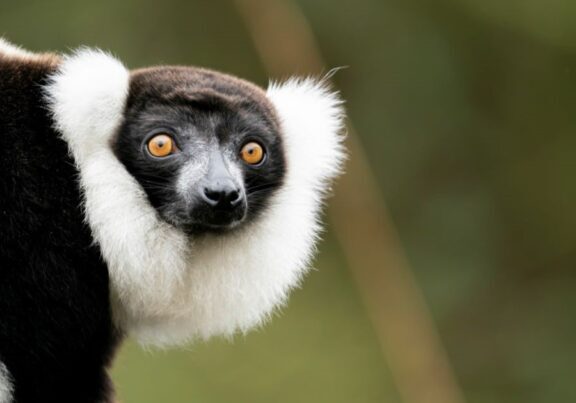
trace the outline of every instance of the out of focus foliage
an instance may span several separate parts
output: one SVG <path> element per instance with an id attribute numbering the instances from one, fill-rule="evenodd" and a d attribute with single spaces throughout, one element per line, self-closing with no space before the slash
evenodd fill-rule
<path id="1" fill-rule="evenodd" d="M 576 313 L 576 3 L 572 0 L 431 0 L 299 0 L 330 66 L 350 66 L 334 78 L 347 101 L 348 110 L 368 153 L 413 269 L 431 310 L 452 364 L 469 403 L 576 402 Z M 335 239 L 329 232 L 314 270 L 283 313 L 262 330 L 231 341 L 215 341 L 191 346 L 187 351 L 145 353 L 129 342 L 123 349 L 113 372 L 123 402 L 401 402 L 372 328 Z M 81 45 L 101 46 L 120 56 L 131 67 L 153 64 L 195 64 L 231 72 L 266 86 L 267 78 L 234 3 L 181 0 L 103 0 L 96 2 L 21 0 L 0 3 L 0 35 L 33 50 L 65 50 Z"/>

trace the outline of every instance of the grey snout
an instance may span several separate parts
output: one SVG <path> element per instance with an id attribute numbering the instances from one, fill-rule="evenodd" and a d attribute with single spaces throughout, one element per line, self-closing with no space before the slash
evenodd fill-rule
<path id="1" fill-rule="evenodd" d="M 227 167 L 222 154 L 218 151 L 214 151 L 210 157 L 208 170 L 200 189 L 200 195 L 204 203 L 217 214 L 226 213 L 234 213 L 233 216 L 242 216 L 245 208 L 245 194 L 242 187 L 236 182 Z"/>

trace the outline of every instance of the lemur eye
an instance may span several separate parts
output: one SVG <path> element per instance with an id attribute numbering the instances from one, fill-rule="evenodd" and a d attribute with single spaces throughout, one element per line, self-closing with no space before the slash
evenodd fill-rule
<path id="1" fill-rule="evenodd" d="M 152 156 L 159 157 L 164 157 L 169 155 L 173 153 L 176 148 L 173 140 L 169 135 L 165 134 L 158 134 L 153 137 L 149 140 L 147 144 L 148 150 Z"/>
<path id="2" fill-rule="evenodd" d="M 251 165 L 256 165 L 262 162 L 264 158 L 265 154 L 263 147 L 259 143 L 252 141 L 250 141 L 243 146 L 240 152 L 240 155 L 243 161 Z"/>

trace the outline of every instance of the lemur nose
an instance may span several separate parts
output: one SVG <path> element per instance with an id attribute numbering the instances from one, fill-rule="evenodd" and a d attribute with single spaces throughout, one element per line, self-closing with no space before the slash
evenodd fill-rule
<path id="1" fill-rule="evenodd" d="M 213 181 L 210 185 L 203 187 L 202 196 L 205 202 L 206 202 L 213 207 L 225 209 L 236 207 L 241 202 L 242 198 L 240 189 L 235 185 L 231 179 L 225 178 Z"/>

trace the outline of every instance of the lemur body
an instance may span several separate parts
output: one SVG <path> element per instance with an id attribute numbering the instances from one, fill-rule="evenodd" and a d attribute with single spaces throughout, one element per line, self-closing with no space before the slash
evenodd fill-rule
<path id="1" fill-rule="evenodd" d="M 69 57 L 31 54 L 0 40 L 0 246 L 0 403 L 49 401 L 68 402 L 109 402 L 113 392 L 106 371 L 118 342 L 127 333 L 145 344 L 170 345 L 221 334 L 228 335 L 260 325 L 298 283 L 308 266 L 319 228 L 318 214 L 331 179 L 338 173 L 342 158 L 341 137 L 342 115 L 339 98 L 314 80 L 295 80 L 263 90 L 240 79 L 212 71 L 188 67 L 161 67 L 130 72 L 117 60 L 101 51 L 83 50 Z"/>
<path id="2" fill-rule="evenodd" d="M 4 151 L 0 157 L 0 360 L 4 367 L 0 380 L 4 377 L 4 387 L 0 386 L 0 403 L 7 403 L 11 394 L 16 402 L 85 401 L 103 401 L 109 392 L 105 370 L 117 339 L 111 318 L 108 271 L 83 216 L 81 192 L 77 180 L 78 173 L 66 143 L 53 128 L 47 106 L 43 99 L 42 86 L 55 71 L 60 60 L 54 56 L 31 57 L 7 56 L 0 46 L 0 146 Z"/>

